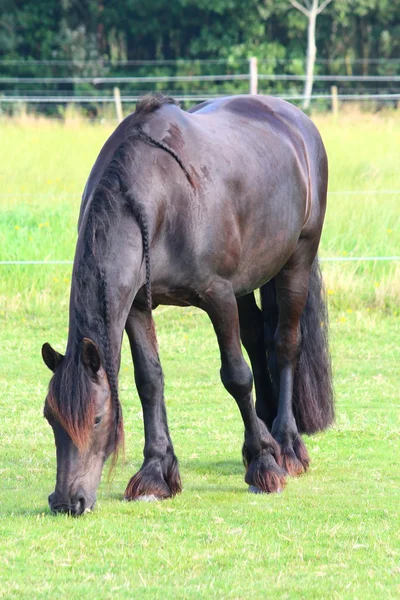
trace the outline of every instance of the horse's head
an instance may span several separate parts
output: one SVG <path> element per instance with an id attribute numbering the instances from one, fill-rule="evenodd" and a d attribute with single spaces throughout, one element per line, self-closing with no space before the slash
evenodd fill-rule
<path id="1" fill-rule="evenodd" d="M 107 375 L 102 363 L 98 347 L 90 340 L 85 337 L 76 352 L 64 357 L 57 352 L 48 344 L 43 344 L 42 353 L 44 362 L 54 373 L 49 386 L 44 408 L 44 415 L 53 429 L 55 440 L 57 460 L 57 474 L 55 491 L 49 496 L 49 506 L 53 512 L 64 512 L 79 515 L 93 508 L 105 461 L 118 445 L 118 421 Z"/>

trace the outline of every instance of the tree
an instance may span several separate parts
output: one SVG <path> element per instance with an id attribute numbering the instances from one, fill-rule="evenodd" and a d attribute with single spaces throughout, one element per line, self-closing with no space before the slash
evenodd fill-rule
<path id="1" fill-rule="evenodd" d="M 315 40 L 316 34 L 316 21 L 317 17 L 326 7 L 332 0 L 324 0 L 320 5 L 320 0 L 304 0 L 305 6 L 296 0 L 290 0 L 291 5 L 303 13 L 308 19 L 307 50 L 307 55 L 306 78 L 304 90 L 304 95 L 303 108 L 306 109 L 310 106 L 310 99 L 313 87 L 314 71 L 314 67 L 317 49 Z"/>

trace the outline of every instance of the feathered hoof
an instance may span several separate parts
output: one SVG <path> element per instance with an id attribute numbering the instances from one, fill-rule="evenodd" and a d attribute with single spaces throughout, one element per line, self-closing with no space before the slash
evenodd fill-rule
<path id="1" fill-rule="evenodd" d="M 310 459 L 305 445 L 300 436 L 297 436 L 291 447 L 289 446 L 285 446 L 281 447 L 282 465 L 290 476 L 299 476 L 307 471 L 309 467 Z"/>
<path id="2" fill-rule="evenodd" d="M 124 494 L 124 499 L 128 501 L 141 500 L 152 501 L 165 499 L 171 497 L 172 495 L 171 491 L 167 483 L 162 479 L 152 477 L 150 474 L 140 470 L 130 479 Z"/>
<path id="3" fill-rule="evenodd" d="M 263 491 L 256 487 L 251 485 L 248 489 L 248 492 L 252 494 L 264 494 L 267 493 Z M 275 493 L 279 493 L 278 494 L 283 492 L 283 488 L 281 489 L 277 489 Z"/>
<path id="4" fill-rule="evenodd" d="M 249 486 L 249 491 L 253 493 L 278 493 L 282 492 L 285 486 L 287 473 L 284 469 L 280 467 L 271 454 L 267 453 L 263 453 L 259 457 L 255 457 L 250 463 L 244 479 Z"/>
<path id="5" fill-rule="evenodd" d="M 172 462 L 164 477 L 161 461 L 154 461 L 143 465 L 141 469 L 130 479 L 124 494 L 124 499 L 128 501 L 142 501 L 149 502 L 166 499 L 173 497 L 182 490 L 177 460 L 174 456 Z"/>

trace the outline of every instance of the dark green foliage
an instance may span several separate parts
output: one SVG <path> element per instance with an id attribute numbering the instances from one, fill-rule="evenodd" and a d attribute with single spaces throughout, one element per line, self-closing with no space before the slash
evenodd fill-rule
<path id="1" fill-rule="evenodd" d="M 5 82 L 1 77 L 92 77 L 103 76 L 156 77 L 187 76 L 185 81 L 148 81 L 119 83 L 121 96 L 137 97 L 151 91 L 157 91 L 180 98 L 191 97 L 193 102 L 206 96 L 249 93 L 249 82 L 245 79 L 230 81 L 217 80 L 193 81 L 192 76 L 249 74 L 248 58 L 254 56 L 259 59 L 259 75 L 280 74 L 304 75 L 307 46 L 307 18 L 286 0 L 156 0 L 147 3 L 140 0 L 86 0 L 1 0 L 0 5 L 0 95 L 17 96 L 112 96 L 112 84 L 85 82 Z M 333 0 L 318 18 L 316 32 L 317 54 L 315 74 L 346 75 L 400 75 L 400 63 L 389 59 L 400 58 L 400 0 Z M 400 90 L 396 82 L 342 82 L 338 83 L 340 93 L 395 93 Z M 258 92 L 283 96 L 303 94 L 303 81 L 271 81 L 260 78 Z M 64 110 L 62 103 L 34 105 L 35 111 L 61 117 Z M 81 105 L 83 113 L 93 118 L 101 116 L 101 105 L 94 99 Z M 314 94 L 330 94 L 331 81 L 314 81 Z M 14 114 L 18 105 L 2 103 L 0 113 Z M 320 100 L 317 108 L 325 110 L 327 101 Z M 135 108 L 133 103 L 125 105 L 127 113 Z"/>
<path id="2" fill-rule="evenodd" d="M 305 17 L 291 6 L 288 0 L 277 1 L 265 0 L 156 0 L 147 3 L 140 0 L 122 0 L 117 3 L 108 1 L 46 0 L 3 0 L 0 10 L 0 57 L 5 60 L 14 58 L 81 61 L 90 59 L 133 60 L 176 59 L 180 58 L 203 59 L 228 58 L 233 60 L 254 54 L 263 59 L 270 58 L 303 59 L 305 51 L 305 32 L 307 24 Z M 381 57 L 394 58 L 400 55 L 400 0 L 334 0 L 317 20 L 317 43 L 320 59 L 363 59 Z"/>

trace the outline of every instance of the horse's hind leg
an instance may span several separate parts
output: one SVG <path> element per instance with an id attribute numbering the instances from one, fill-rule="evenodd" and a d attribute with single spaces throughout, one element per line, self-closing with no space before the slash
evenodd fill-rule
<path id="1" fill-rule="evenodd" d="M 163 393 L 163 376 L 159 358 L 154 323 L 150 311 L 132 307 L 126 325 L 126 330 L 130 343 L 135 372 L 135 379 L 143 410 L 145 436 L 144 459 L 142 467 L 130 480 L 125 492 L 125 499 L 132 500 L 164 499 L 172 496 L 181 491 L 181 484 L 178 465 L 169 433 Z"/>
<path id="2" fill-rule="evenodd" d="M 252 366 L 256 395 L 256 412 L 258 416 L 267 426 L 270 430 L 277 413 L 277 400 L 275 390 L 273 386 L 269 372 L 265 343 L 266 334 L 264 320 L 262 312 L 256 303 L 254 292 L 237 299 L 237 303 L 239 312 L 240 328 L 240 334 L 242 342 L 248 354 Z"/>
<path id="3" fill-rule="evenodd" d="M 265 492 L 273 492 L 280 491 L 285 483 L 286 472 L 279 466 L 280 449 L 264 424 L 257 416 L 252 397 L 252 389 L 253 379 L 251 371 L 244 359 L 241 348 L 240 338 L 238 308 L 231 284 L 225 281 L 212 282 L 199 305 L 210 315 L 219 343 L 221 358 L 221 379 L 226 389 L 235 399 L 241 413 L 245 428 L 245 441 L 243 449 L 243 457 L 247 469 L 245 480 L 251 487 L 252 491 Z"/>
<path id="4" fill-rule="evenodd" d="M 298 431 L 293 411 L 293 389 L 294 375 L 301 349 L 300 319 L 307 300 L 308 288 L 312 259 L 306 245 L 306 241 L 300 240 L 293 255 L 285 266 L 275 278 L 276 298 L 278 309 L 278 323 L 275 335 L 275 343 L 280 379 L 279 391 L 278 412 L 272 427 L 272 434 L 281 447 L 284 467 L 290 475 L 298 475 L 307 470 L 309 463 L 308 453 Z"/>

